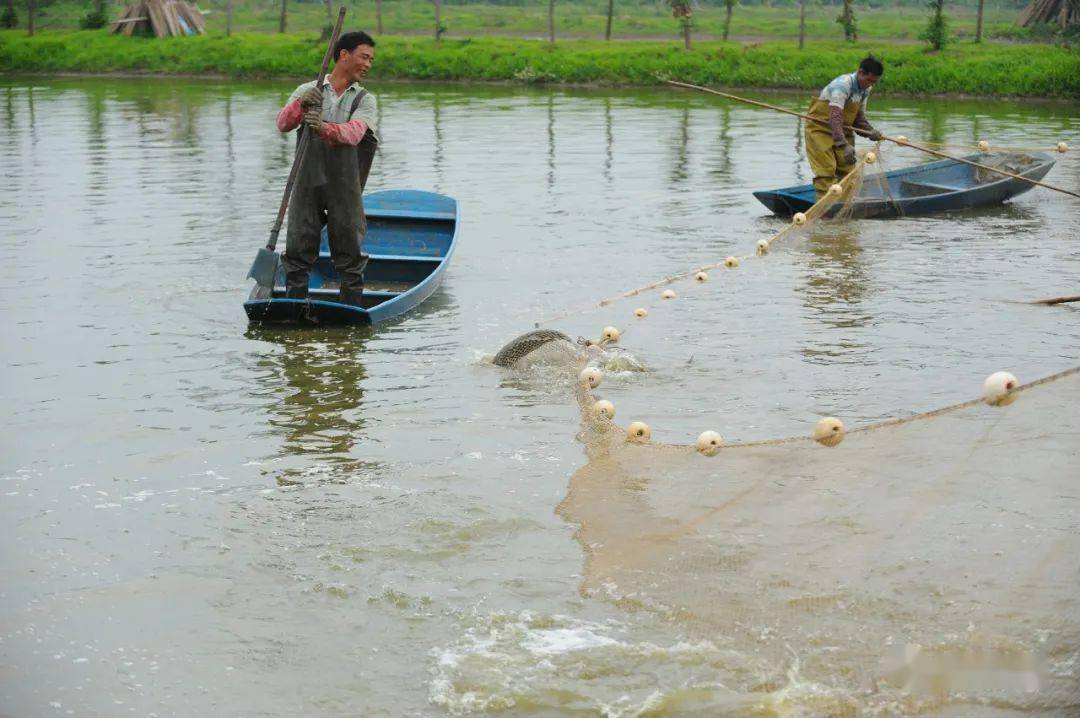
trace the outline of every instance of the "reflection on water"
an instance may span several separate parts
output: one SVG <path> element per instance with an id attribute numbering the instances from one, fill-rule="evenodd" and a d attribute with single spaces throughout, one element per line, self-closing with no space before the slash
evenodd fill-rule
<path id="1" fill-rule="evenodd" d="M 334 465 L 334 477 L 355 475 L 371 464 L 354 456 L 354 447 L 365 438 L 365 419 L 363 381 L 367 376 L 364 363 L 364 347 L 370 336 L 370 328 L 311 329 L 252 327 L 244 335 L 250 339 L 271 343 L 281 349 L 260 361 L 258 367 L 264 374 L 277 379 L 288 391 L 280 402 L 270 408 L 269 423 L 282 431 L 281 456 L 301 460 L 296 462 L 301 468 L 287 467 L 278 479 L 281 483 L 298 479 L 311 465 L 309 459 L 318 459 Z"/>
<path id="2" fill-rule="evenodd" d="M 614 151 L 614 140 L 611 98 L 605 97 L 603 101 L 604 107 L 604 117 L 605 153 L 603 167 L 603 176 L 609 186 L 612 181 L 612 170 Z"/>
<path id="3" fill-rule="evenodd" d="M 860 237 L 861 232 L 868 231 L 855 221 L 839 224 L 814 227 L 808 234 L 805 251 L 808 260 L 801 289 L 804 306 L 811 311 L 809 317 L 835 329 L 842 330 L 865 325 L 872 317 L 859 307 L 869 284 Z M 836 337 L 836 332 L 822 332 L 823 337 Z"/>
<path id="4" fill-rule="evenodd" d="M 684 107 L 678 118 L 676 126 L 671 136 L 673 148 L 671 169 L 669 175 L 670 181 L 676 188 L 687 181 L 689 177 L 688 166 L 689 157 L 688 150 L 690 135 L 690 107 Z"/>

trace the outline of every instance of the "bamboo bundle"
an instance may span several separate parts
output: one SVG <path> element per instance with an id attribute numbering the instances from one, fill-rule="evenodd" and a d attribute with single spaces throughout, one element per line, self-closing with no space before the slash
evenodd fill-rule
<path id="1" fill-rule="evenodd" d="M 1032 0 L 1019 15 L 1017 24 L 1024 27 L 1037 24 L 1056 23 L 1063 28 L 1070 24 L 1080 22 L 1080 0 Z"/>
<path id="2" fill-rule="evenodd" d="M 121 14 L 112 24 L 112 32 L 130 36 L 134 34 L 152 34 L 158 37 L 164 37 L 197 34 L 205 32 L 206 26 L 204 15 L 196 6 L 184 0 L 139 0 L 124 9 Z"/>

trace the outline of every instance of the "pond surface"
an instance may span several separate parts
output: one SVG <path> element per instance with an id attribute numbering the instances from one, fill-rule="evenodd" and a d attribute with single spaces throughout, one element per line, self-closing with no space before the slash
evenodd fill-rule
<path id="1" fill-rule="evenodd" d="M 760 663 L 752 641 L 701 633 L 669 615 L 586 589 L 584 552 L 573 517 L 556 511 L 585 459 L 578 408 L 568 387 L 543 373 L 525 375 L 494 368 L 484 358 L 546 316 L 582 310 L 550 325 L 572 336 L 596 337 L 604 325 L 633 326 L 622 342 L 649 370 L 610 378 L 603 387 L 624 420 L 645 419 L 659 442 L 686 444 L 711 427 L 731 442 L 806 434 L 820 415 L 836 415 L 852 426 L 928 410 L 979 396 L 983 377 L 1002 368 L 1027 381 L 1080 364 L 1080 311 L 1017 302 L 1080 292 L 1080 201 L 1039 188 L 1002 207 L 940 217 L 825 224 L 701 285 L 678 284 L 678 302 L 632 299 L 596 309 L 597 300 L 730 255 L 744 255 L 783 227 L 749 193 L 811 180 L 794 119 L 682 92 L 378 86 L 383 143 L 368 189 L 419 188 L 454 195 L 464 217 L 458 251 L 440 292 L 411 316 L 370 330 L 248 328 L 243 310 L 247 269 L 270 228 L 294 145 L 274 130 L 273 117 L 292 85 L 144 79 L 0 79 L 0 323 L 0 392 L 9 416 L 0 459 L 0 710 L 11 715 L 435 715 L 499 709 L 523 714 L 830 715 L 819 696 L 841 691 L 849 702 L 889 715 L 843 673 L 814 675 L 821 689 L 762 704 L 785 686 L 716 668 Z M 1025 102 L 894 101 L 878 96 L 868 114 L 882 130 L 928 141 L 1050 147 L 1062 140 L 1080 147 L 1079 106 Z M 995 705 L 994 712 L 1065 714 L 1077 705 L 1076 581 L 1043 597 L 1067 617 L 1059 672 L 1073 696 Z M 1079 554 L 1075 490 L 1058 497 L 1057 550 Z M 1080 434 L 1063 421 L 1045 472 L 1080 466 Z M 1064 155 L 1045 181 L 1074 190 L 1080 187 L 1080 157 Z M 922 160 L 900 151 L 885 157 L 892 168 Z M 767 670 L 789 675 L 792 659 L 781 655 Z M 799 109 L 802 98 L 774 95 L 770 101 Z M 632 323 L 638 304 L 651 307 L 648 321 Z"/>

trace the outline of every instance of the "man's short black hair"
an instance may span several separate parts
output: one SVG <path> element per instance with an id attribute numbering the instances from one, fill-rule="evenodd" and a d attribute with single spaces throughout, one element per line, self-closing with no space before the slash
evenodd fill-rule
<path id="1" fill-rule="evenodd" d="M 350 53 L 357 47 L 361 45 L 367 45 L 375 48 L 376 42 L 368 33 L 361 31 L 354 31 L 345 33 L 339 37 L 338 41 L 335 47 L 334 59 L 340 58 L 340 54 L 343 50 Z"/>
<path id="2" fill-rule="evenodd" d="M 878 76 L 882 76 L 884 71 L 883 64 L 877 59 L 871 55 L 869 55 L 860 62 L 859 69 L 863 71 L 864 74 Z"/>

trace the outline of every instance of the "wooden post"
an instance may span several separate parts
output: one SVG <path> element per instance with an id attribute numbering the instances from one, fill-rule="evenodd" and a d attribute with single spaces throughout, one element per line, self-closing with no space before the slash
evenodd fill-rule
<path id="1" fill-rule="evenodd" d="M 977 21 L 975 41 L 977 43 L 981 42 L 983 29 L 984 0 L 978 0 L 977 13 Z"/>
<path id="2" fill-rule="evenodd" d="M 230 37 L 232 32 L 233 12 L 233 0 L 227 0 L 226 5 L 226 35 Z"/>
<path id="3" fill-rule="evenodd" d="M 383 32 L 382 13 L 382 0 L 376 0 L 376 26 L 377 32 L 380 36 Z"/>
<path id="4" fill-rule="evenodd" d="M 279 25 L 279 33 L 285 33 L 287 25 L 287 0 L 281 0 L 281 9 Z"/>
<path id="5" fill-rule="evenodd" d="M 614 4 L 614 0 L 608 0 L 607 17 L 606 21 L 605 40 L 609 41 L 611 40 Z"/>
<path id="6" fill-rule="evenodd" d="M 548 7 L 548 25 L 549 43 L 553 45 L 555 42 L 555 15 L 554 11 L 555 7 L 555 0 L 549 0 Z"/>
<path id="7" fill-rule="evenodd" d="M 800 50 L 804 48 L 805 38 L 806 1 L 807 0 L 800 0 L 800 14 L 799 37 L 799 42 L 798 46 Z"/>

